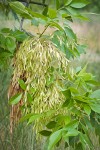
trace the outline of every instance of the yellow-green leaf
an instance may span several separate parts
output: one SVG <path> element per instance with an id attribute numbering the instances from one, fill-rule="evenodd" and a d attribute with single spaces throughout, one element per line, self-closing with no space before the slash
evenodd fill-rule
<path id="1" fill-rule="evenodd" d="M 86 0 L 73 0 L 71 4 L 70 5 L 71 7 L 78 8 L 82 8 L 86 6 L 86 5 L 90 3 Z"/>
<path id="2" fill-rule="evenodd" d="M 9 100 L 9 104 L 14 105 L 18 103 L 21 99 L 22 97 L 22 93 L 19 93 L 17 94 L 10 98 L 12 99 Z"/>
<path id="3" fill-rule="evenodd" d="M 18 79 L 20 80 L 18 81 L 21 88 L 24 90 L 26 89 L 26 85 L 24 81 L 22 79 Z"/>
<path id="4" fill-rule="evenodd" d="M 61 138 L 62 136 L 62 129 L 61 129 L 57 131 L 52 134 L 51 135 L 49 139 L 48 147 L 47 150 L 51 150 Z"/>
<path id="5" fill-rule="evenodd" d="M 51 19 L 53 19 L 57 17 L 57 13 L 55 9 L 53 9 L 49 8 L 48 10 L 48 14 Z"/>

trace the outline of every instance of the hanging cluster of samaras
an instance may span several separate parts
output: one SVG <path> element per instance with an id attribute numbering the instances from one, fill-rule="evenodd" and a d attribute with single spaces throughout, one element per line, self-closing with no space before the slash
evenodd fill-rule
<path id="1" fill-rule="evenodd" d="M 18 121 L 21 116 L 21 112 L 20 108 L 24 105 L 24 108 L 22 112 L 25 114 L 32 113 L 40 113 L 45 112 L 51 109 L 57 109 L 63 103 L 64 99 L 64 97 L 60 90 L 60 88 L 65 80 L 68 73 L 68 61 L 64 53 L 59 50 L 54 46 L 50 40 L 45 39 L 41 38 L 41 39 L 34 38 L 24 41 L 23 43 L 17 51 L 14 60 L 13 67 L 14 65 L 14 70 L 11 85 L 10 84 L 9 97 L 10 97 L 17 93 L 22 92 L 23 92 L 23 97 L 19 103 L 13 106 L 12 105 L 10 117 L 11 117 L 11 131 L 13 126 L 17 121 Z M 20 79 L 21 79 L 25 82 L 26 86 L 26 88 L 24 92 L 23 91 L 20 87 L 18 81 Z M 29 103 L 27 93 L 31 94 L 32 99 L 31 104 Z"/>

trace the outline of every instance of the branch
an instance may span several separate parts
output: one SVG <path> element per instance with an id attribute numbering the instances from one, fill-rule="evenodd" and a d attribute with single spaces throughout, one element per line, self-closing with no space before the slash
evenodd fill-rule
<path id="1" fill-rule="evenodd" d="M 28 36 L 32 37 L 36 36 L 35 35 L 31 33 L 26 31 L 26 30 L 22 28 L 21 32 L 22 31 L 25 32 Z"/>
<path id="2" fill-rule="evenodd" d="M 46 7 L 48 5 L 43 3 L 33 1 L 29 1 L 28 3 L 30 4 L 34 4 L 39 5 Z M 17 1 L 26 3 L 28 2 L 24 0 L 19 0 Z"/>
<path id="3" fill-rule="evenodd" d="M 29 2 L 24 0 L 17 0 L 26 4 L 24 4 L 27 8 L 31 2 L 31 4 L 34 4 L 41 5 L 46 7 L 47 5 L 42 3 L 30 1 Z M 23 31 L 28 35 L 32 37 L 35 36 L 29 32 L 27 32 L 24 28 L 23 30 L 23 26 L 24 18 L 22 17 L 20 24 L 20 30 Z M 48 27 L 50 25 L 48 25 L 40 36 L 41 38 L 42 35 Z"/>
<path id="4" fill-rule="evenodd" d="M 20 23 L 20 30 L 23 31 L 23 26 L 24 20 L 23 16 Z M 29 3 L 26 2 L 24 5 L 27 7 L 29 6 Z"/>

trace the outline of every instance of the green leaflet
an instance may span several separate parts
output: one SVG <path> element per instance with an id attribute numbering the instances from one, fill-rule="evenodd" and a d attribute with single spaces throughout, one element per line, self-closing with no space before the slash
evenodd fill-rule
<path id="1" fill-rule="evenodd" d="M 63 129 L 59 130 L 50 135 L 49 140 L 48 146 L 47 150 L 51 150 L 60 139 L 61 139 L 62 135 L 62 130 Z"/>
<path id="2" fill-rule="evenodd" d="M 33 114 L 29 119 L 28 124 L 32 123 L 33 122 L 41 117 L 41 114 Z"/>
<path id="3" fill-rule="evenodd" d="M 65 6 L 66 6 L 70 5 L 73 0 L 68 0 L 65 2 Z"/>
<path id="4" fill-rule="evenodd" d="M 95 103 L 90 104 L 91 109 L 95 112 L 98 113 L 100 113 L 100 103 L 99 103 L 93 102 Z"/>
<path id="5" fill-rule="evenodd" d="M 77 39 L 75 34 L 72 30 L 71 28 L 67 27 L 65 27 L 65 32 L 68 37 L 76 41 L 76 39 Z"/>
<path id="6" fill-rule="evenodd" d="M 42 19 L 46 21 L 48 20 L 48 18 L 42 14 L 35 12 L 28 8 L 26 8 L 26 9 L 31 16 L 34 17 Z"/>
<path id="7" fill-rule="evenodd" d="M 11 2 L 9 3 L 12 9 L 17 13 L 23 17 L 30 19 L 32 19 L 32 17 L 28 12 L 25 6 L 20 2 L 16 1 L 17 2 Z"/>
<path id="8" fill-rule="evenodd" d="M 26 89 L 26 85 L 24 81 L 22 79 L 18 79 L 20 80 L 18 81 L 21 88 L 24 90 Z"/>
<path id="9" fill-rule="evenodd" d="M 93 98 L 100 99 L 100 89 L 97 90 L 92 93 L 91 93 L 90 97 Z"/>
<path id="10" fill-rule="evenodd" d="M 45 126 L 49 129 L 55 128 L 55 127 L 57 123 L 58 122 L 52 121 L 50 122 Z"/>
<path id="11" fill-rule="evenodd" d="M 17 94 L 12 97 L 11 98 L 9 101 L 10 106 L 11 105 L 14 105 L 18 103 L 21 99 L 22 97 L 22 93 L 19 93 Z"/>
<path id="12" fill-rule="evenodd" d="M 43 130 L 39 132 L 41 135 L 46 136 L 50 136 L 52 132 L 47 130 Z"/>
<path id="13" fill-rule="evenodd" d="M 5 41 L 7 49 L 11 52 L 13 53 L 16 47 L 16 43 L 14 38 L 10 37 L 6 37 Z"/>
<path id="14" fill-rule="evenodd" d="M 89 116 L 91 112 L 91 110 L 90 106 L 85 104 L 84 106 L 84 110 Z"/>
<path id="15" fill-rule="evenodd" d="M 55 9 L 49 8 L 48 10 L 48 14 L 51 19 L 53 19 L 57 17 L 57 13 Z"/>
<path id="16" fill-rule="evenodd" d="M 86 0 L 73 0 L 71 4 L 70 5 L 71 7 L 76 8 L 82 8 L 86 6 L 86 5 L 90 3 Z"/>

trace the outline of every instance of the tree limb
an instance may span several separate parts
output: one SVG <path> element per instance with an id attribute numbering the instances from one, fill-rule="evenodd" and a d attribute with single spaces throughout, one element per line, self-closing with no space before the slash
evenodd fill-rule
<path id="1" fill-rule="evenodd" d="M 23 26 L 24 18 L 22 17 L 20 24 L 20 30 L 23 31 Z M 24 4 L 27 8 L 29 5 L 29 3 L 27 2 Z"/>
<path id="2" fill-rule="evenodd" d="M 23 0 L 19 0 L 17 1 L 22 2 L 32 4 L 40 5 L 46 7 L 48 5 L 43 3 L 32 1 L 28 1 L 30 2 Z"/>
<path id="3" fill-rule="evenodd" d="M 31 33 L 26 31 L 26 30 L 22 28 L 21 32 L 22 31 L 25 32 L 28 36 L 32 37 L 36 36 L 35 35 Z"/>
<path id="4" fill-rule="evenodd" d="M 27 7 L 28 7 L 30 3 L 44 6 L 46 7 L 48 5 L 40 3 L 31 1 L 19 0 L 17 0 L 26 4 L 23 4 Z M 24 18 L 22 17 L 20 24 L 20 30 L 23 31 L 28 35 L 32 37 L 35 36 L 29 32 L 27 32 L 24 28 L 23 30 L 23 26 Z"/>

